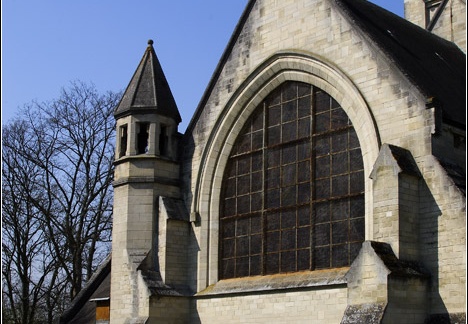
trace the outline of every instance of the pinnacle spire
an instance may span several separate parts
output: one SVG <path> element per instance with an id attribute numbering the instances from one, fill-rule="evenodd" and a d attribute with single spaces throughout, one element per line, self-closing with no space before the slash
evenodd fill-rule
<path id="1" fill-rule="evenodd" d="M 144 54 L 114 114 L 115 118 L 118 118 L 135 113 L 142 114 L 154 113 L 173 118 L 179 124 L 181 119 L 178 109 L 167 81 L 153 47 L 153 40 L 150 39 Z"/>

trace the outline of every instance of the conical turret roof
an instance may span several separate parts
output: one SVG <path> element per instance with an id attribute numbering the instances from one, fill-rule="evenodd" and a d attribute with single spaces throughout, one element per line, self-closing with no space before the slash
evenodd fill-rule
<path id="1" fill-rule="evenodd" d="M 115 118 L 119 118 L 131 114 L 158 114 L 173 118 L 177 123 L 181 123 L 181 117 L 169 86 L 153 47 L 153 41 L 149 40 L 146 50 L 117 108 L 114 113 Z"/>

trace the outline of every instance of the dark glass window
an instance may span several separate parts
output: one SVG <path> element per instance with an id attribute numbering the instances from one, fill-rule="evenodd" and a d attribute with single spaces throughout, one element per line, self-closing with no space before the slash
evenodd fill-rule
<path id="1" fill-rule="evenodd" d="M 127 125 L 123 125 L 119 127 L 120 146 L 119 157 L 123 157 L 123 156 L 127 155 L 127 150 L 128 132 L 128 127 Z"/>
<path id="2" fill-rule="evenodd" d="M 149 128 L 150 124 L 148 123 L 137 123 L 137 131 L 138 129 L 136 148 L 137 146 L 137 154 L 143 154 L 148 152 Z"/>
<path id="3" fill-rule="evenodd" d="M 355 257 L 364 238 L 364 180 L 362 156 L 357 136 L 345 112 L 333 98 L 323 91 L 308 84 L 297 82 L 286 82 L 271 93 L 259 106 L 243 128 L 233 148 L 224 174 L 222 190 L 220 216 L 220 278 L 229 278 L 331 268 L 349 266 Z"/>

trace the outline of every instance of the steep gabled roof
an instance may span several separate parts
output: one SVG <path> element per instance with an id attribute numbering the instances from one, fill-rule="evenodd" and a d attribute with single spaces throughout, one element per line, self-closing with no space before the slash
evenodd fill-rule
<path id="1" fill-rule="evenodd" d="M 434 98 L 442 105 L 443 117 L 444 121 L 459 126 L 464 126 L 466 117 L 466 55 L 453 43 L 437 36 L 414 24 L 368 1 L 362 0 L 335 0 L 351 20 L 365 32 L 415 85 L 429 98 Z"/>
<path id="2" fill-rule="evenodd" d="M 463 128 L 466 124 L 466 56 L 456 45 L 431 33 L 396 15 L 366 0 L 331 0 L 336 2 L 338 6 L 342 8 L 345 15 L 370 37 L 370 38 L 428 98 L 435 98 L 435 102 L 442 103 L 444 121 Z M 257 0 L 250 0 L 245 9 L 213 74 L 187 129 L 187 133 L 193 128 L 217 81 L 251 11 Z"/>
<path id="3" fill-rule="evenodd" d="M 153 41 L 149 39 L 148 45 L 144 54 L 117 108 L 114 113 L 115 118 L 119 118 L 134 113 L 142 114 L 153 113 L 173 118 L 177 123 L 181 123 L 181 117 L 169 86 L 153 47 Z"/>

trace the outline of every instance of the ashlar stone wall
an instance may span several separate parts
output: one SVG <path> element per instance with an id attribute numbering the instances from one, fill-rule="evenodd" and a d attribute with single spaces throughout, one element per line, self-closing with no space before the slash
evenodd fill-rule
<path id="1" fill-rule="evenodd" d="M 418 245 L 410 238 L 409 242 L 392 242 L 409 246 L 405 253 L 422 261 L 435 278 L 428 297 L 435 301 L 430 311 L 464 312 L 466 297 L 464 290 L 466 271 L 464 209 L 464 197 L 434 157 L 432 138 L 435 127 L 434 111 L 426 108 L 426 99 L 376 45 L 348 19 L 333 0 L 259 0 L 254 3 L 234 43 L 221 65 L 219 75 L 215 75 L 208 94 L 189 127 L 183 169 L 184 189 L 183 193 L 190 211 L 199 221 L 193 225 L 193 233 L 196 244 L 192 249 L 192 268 L 196 274 L 194 291 L 200 291 L 218 283 L 218 263 L 219 205 L 220 185 L 229 152 L 243 124 L 256 106 L 270 91 L 286 80 L 308 82 L 322 88 L 338 101 L 350 118 L 359 138 L 363 155 L 366 179 L 366 240 L 373 240 L 375 233 L 383 233 L 375 228 L 388 214 L 374 215 L 374 207 L 387 204 L 389 209 L 402 210 L 414 219 L 406 219 L 411 225 L 419 217 Z M 410 199 L 386 201 L 374 196 L 369 176 L 384 142 L 410 151 L 420 175 L 419 216 L 410 206 Z M 203 320 L 220 316 L 228 322 L 228 312 L 223 315 L 223 300 L 227 309 L 248 309 L 244 299 L 238 295 L 214 299 L 218 308 L 208 307 L 212 299 L 197 301 L 197 313 Z M 390 232 L 378 238 L 385 241 L 390 237 L 398 237 L 399 226 L 387 228 Z M 324 289 L 316 292 L 316 298 L 325 304 L 331 295 Z M 407 180 L 401 192 L 414 191 L 415 182 Z M 264 293 L 260 298 L 274 300 L 274 294 Z M 275 310 L 270 309 L 263 319 L 268 320 Z M 325 313 L 325 317 L 334 315 Z"/>

